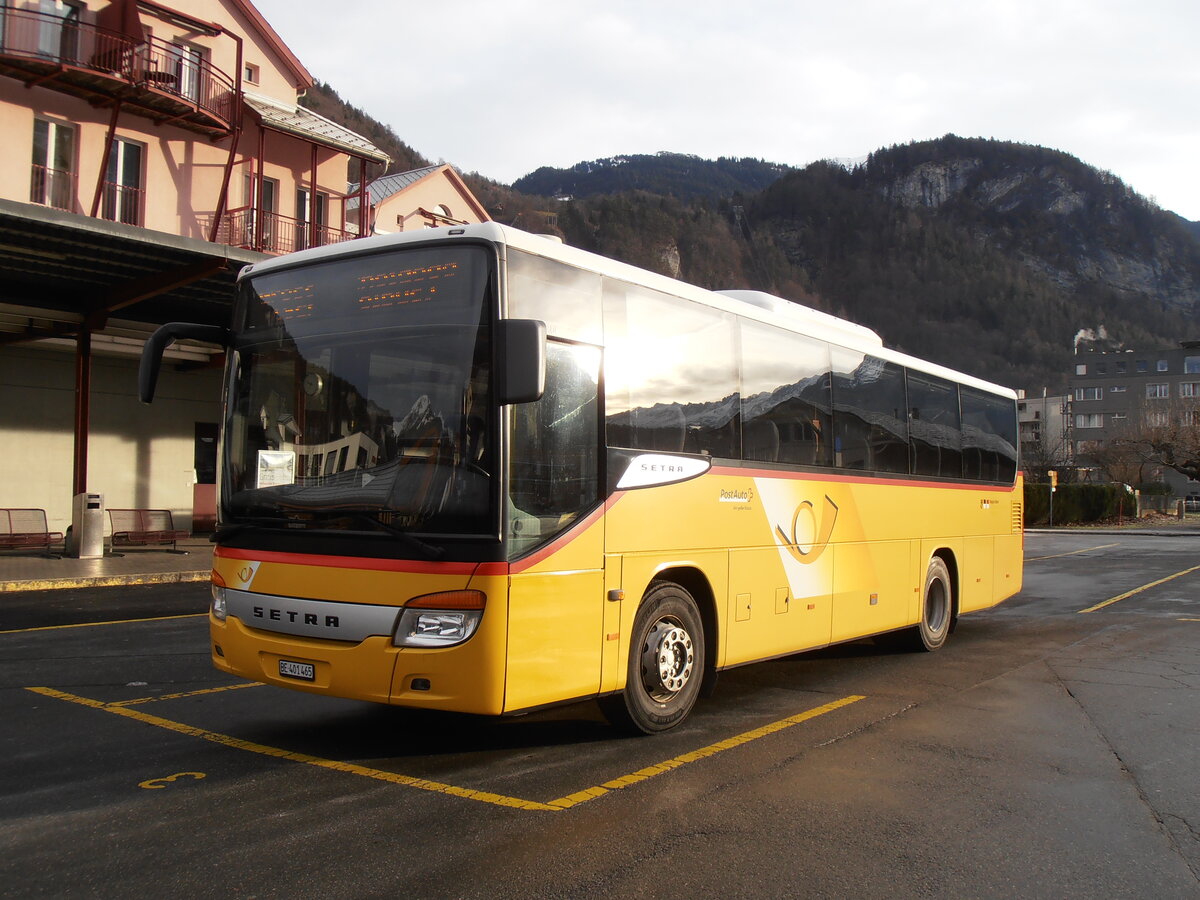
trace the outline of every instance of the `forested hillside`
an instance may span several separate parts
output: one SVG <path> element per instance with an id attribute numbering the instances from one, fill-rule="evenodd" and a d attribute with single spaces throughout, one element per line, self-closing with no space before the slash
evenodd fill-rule
<path id="1" fill-rule="evenodd" d="M 739 193 L 754 193 L 770 185 L 791 168 L 750 158 L 719 158 L 713 161 L 686 154 L 661 152 L 657 154 L 624 156 L 579 163 L 568 169 L 542 167 L 514 182 L 513 188 L 523 193 L 556 197 L 583 198 L 640 190 L 687 200 L 727 198 Z"/>
<path id="2" fill-rule="evenodd" d="M 561 170 L 542 168 L 509 187 L 472 172 L 464 177 L 495 220 L 533 231 L 555 231 L 574 245 L 710 288 L 762 289 L 854 320 L 878 331 L 888 345 L 1013 387 L 1062 389 L 1072 369 L 1073 341 L 1080 330 L 1102 327 L 1117 344 L 1129 347 L 1173 346 L 1183 338 L 1200 338 L 1200 226 L 1161 210 L 1106 172 L 1101 172 L 1064 153 L 1035 146 L 952 136 L 878 150 L 863 164 L 850 168 L 824 161 L 796 171 L 757 160 L 703 160 L 678 154 L 617 157 Z M 305 105 L 366 135 L 393 156 L 392 172 L 428 165 L 428 161 L 385 127 L 322 86 L 310 91 Z"/>

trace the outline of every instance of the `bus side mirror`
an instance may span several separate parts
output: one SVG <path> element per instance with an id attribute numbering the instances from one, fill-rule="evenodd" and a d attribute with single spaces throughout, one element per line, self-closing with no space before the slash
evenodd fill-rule
<path id="1" fill-rule="evenodd" d="M 529 319 L 509 319 L 498 321 L 496 331 L 496 383 L 498 404 L 512 404 L 533 402 L 542 398 L 545 389 L 546 369 L 546 327 L 543 321 Z"/>
<path id="2" fill-rule="evenodd" d="M 140 401 L 150 404 L 153 399 L 163 354 L 167 347 L 177 339 L 189 339 L 219 344 L 223 347 L 229 346 L 230 330 L 222 326 L 185 323 L 169 323 L 159 327 L 151 336 L 144 346 L 139 366 L 138 379 Z"/>

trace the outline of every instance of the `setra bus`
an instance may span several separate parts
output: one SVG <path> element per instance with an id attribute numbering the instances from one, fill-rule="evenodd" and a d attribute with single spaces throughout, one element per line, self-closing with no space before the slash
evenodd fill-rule
<path id="1" fill-rule="evenodd" d="M 150 401 L 164 346 L 185 336 L 219 342 L 227 348 L 210 630 L 212 662 L 221 671 L 276 686 L 410 707 L 500 716 L 596 697 L 610 721 L 634 732 L 661 732 L 681 722 L 723 669 L 888 632 L 924 651 L 942 647 L 960 615 L 993 606 L 1021 588 L 1023 527 L 1014 392 L 887 349 L 867 328 L 763 293 L 712 292 L 495 223 L 376 236 L 271 259 L 242 271 L 231 327 L 166 324 L 146 344 L 140 376 L 142 400 Z"/>

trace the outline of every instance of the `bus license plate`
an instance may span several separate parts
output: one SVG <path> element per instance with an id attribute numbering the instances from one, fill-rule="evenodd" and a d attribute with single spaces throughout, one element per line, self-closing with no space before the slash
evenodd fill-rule
<path id="1" fill-rule="evenodd" d="M 279 660 L 279 673 L 281 676 L 309 681 L 315 680 L 315 668 L 313 664 L 309 663 L 303 663 L 286 660 Z"/>

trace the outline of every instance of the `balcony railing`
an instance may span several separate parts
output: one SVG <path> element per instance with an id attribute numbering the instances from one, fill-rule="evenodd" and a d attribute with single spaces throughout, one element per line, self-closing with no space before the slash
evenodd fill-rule
<path id="1" fill-rule="evenodd" d="M 103 185 L 101 217 L 108 220 L 136 226 L 143 226 L 143 215 L 145 190 L 107 181 Z"/>
<path id="2" fill-rule="evenodd" d="M 67 170 L 57 169 L 35 164 L 31 170 L 31 179 L 30 202 L 66 211 L 74 211 L 77 180 L 75 174 Z"/>
<path id="3" fill-rule="evenodd" d="M 153 117 L 166 118 L 206 130 L 229 130 L 233 122 L 237 86 L 231 77 L 192 50 L 152 36 L 141 42 L 97 26 L 46 13 L 0 4 L 0 72 L 90 99 L 113 96 Z"/>
<path id="4" fill-rule="evenodd" d="M 242 207 L 227 212 L 223 218 L 218 239 L 221 243 L 272 254 L 282 254 L 317 246 L 325 246 L 358 238 L 356 233 L 318 223 L 314 229 L 311 223 L 293 217 Z"/>

